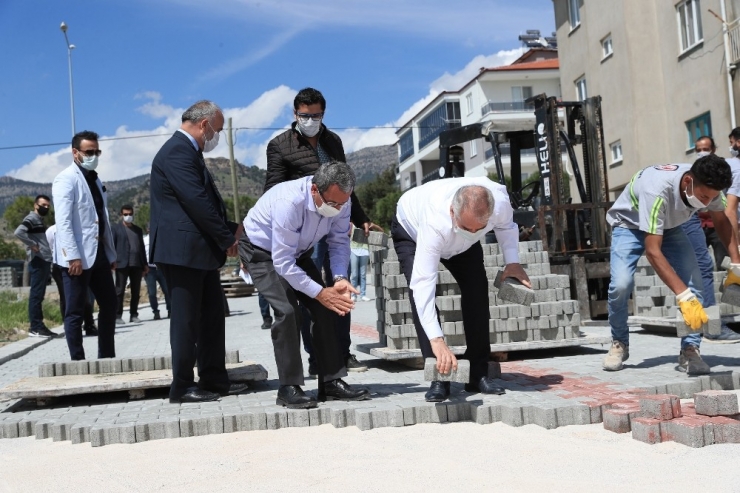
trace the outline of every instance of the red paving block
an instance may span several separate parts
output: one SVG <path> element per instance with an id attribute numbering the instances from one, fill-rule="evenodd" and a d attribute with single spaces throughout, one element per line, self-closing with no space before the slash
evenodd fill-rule
<path id="1" fill-rule="evenodd" d="M 729 416 L 737 414 L 740 410 L 738 407 L 738 396 L 732 392 L 713 390 L 708 390 L 694 394 L 694 400 L 697 414 L 709 416 Z"/>
<path id="2" fill-rule="evenodd" d="M 656 395 L 648 395 L 639 397 L 639 402 L 641 413 L 641 417 L 659 420 L 669 420 L 675 418 L 681 417 L 681 405 L 678 396 L 667 394 L 658 394 Z"/>
<path id="3" fill-rule="evenodd" d="M 660 443 L 662 441 L 660 425 L 661 421 L 656 419 L 638 417 L 631 420 L 632 437 L 637 440 L 650 444 Z"/>

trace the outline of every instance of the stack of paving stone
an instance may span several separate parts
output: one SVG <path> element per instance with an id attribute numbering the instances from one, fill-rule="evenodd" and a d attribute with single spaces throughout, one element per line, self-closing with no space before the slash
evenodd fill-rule
<path id="1" fill-rule="evenodd" d="M 498 272 L 504 269 L 504 258 L 498 244 L 483 244 L 484 260 L 488 284 L 490 318 L 489 322 L 490 344 L 538 341 L 556 341 L 580 337 L 580 318 L 578 302 L 570 297 L 570 280 L 568 276 L 551 274 L 548 254 L 543 250 L 541 240 L 519 243 L 520 262 L 530 277 L 535 294 L 534 302 L 529 306 L 508 303 L 498 298 L 494 281 Z M 379 314 L 377 325 L 381 343 L 391 350 L 411 350 L 420 348 L 413 322 L 406 279 L 402 272 L 391 239 L 380 233 L 371 233 L 368 244 L 372 247 L 371 258 L 375 271 L 376 306 Z M 460 289 L 450 272 L 440 263 L 436 294 L 436 302 L 445 339 L 449 346 L 465 346 L 465 341 L 462 318 Z"/>
<path id="2" fill-rule="evenodd" d="M 639 404 L 616 404 L 603 412 L 603 425 L 605 429 L 618 433 L 626 433 L 631 432 L 634 439 L 650 444 L 660 443 L 666 441 L 675 441 L 691 447 L 702 447 L 708 445 L 724 443 L 740 443 L 740 410 L 738 406 L 738 395 L 734 392 L 719 390 L 706 390 L 695 394 L 693 403 L 681 404 L 678 396 L 667 394 L 644 395 L 639 398 Z"/>
<path id="3" fill-rule="evenodd" d="M 634 280 L 635 280 L 633 295 L 634 307 L 634 315 L 642 317 L 676 318 L 677 304 L 675 295 L 663 282 L 656 273 L 654 269 L 645 256 L 641 256 L 638 262 Z M 720 288 L 727 272 L 721 271 L 714 271 L 714 285 L 715 297 L 718 302 L 721 298 Z M 730 315 L 738 312 L 738 307 L 724 303 L 719 303 L 721 315 Z"/>
<path id="4" fill-rule="evenodd" d="M 15 270 L 11 267 L 2 267 L 0 270 L 0 287 L 13 287 L 16 285 L 15 280 Z"/>

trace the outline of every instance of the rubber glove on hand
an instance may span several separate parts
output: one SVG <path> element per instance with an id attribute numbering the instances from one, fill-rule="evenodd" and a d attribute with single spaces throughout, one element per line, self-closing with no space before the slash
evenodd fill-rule
<path id="1" fill-rule="evenodd" d="M 740 264 L 731 264 L 727 274 L 726 278 L 724 282 L 724 286 L 726 287 L 732 284 L 740 285 Z"/>
<path id="2" fill-rule="evenodd" d="M 686 323 L 692 330 L 697 331 L 701 329 L 702 325 L 708 322 L 708 317 L 697 297 L 688 289 L 676 296 L 681 313 Z"/>

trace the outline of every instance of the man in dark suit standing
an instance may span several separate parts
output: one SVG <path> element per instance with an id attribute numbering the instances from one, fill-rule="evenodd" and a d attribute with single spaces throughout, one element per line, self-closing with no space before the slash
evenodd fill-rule
<path id="1" fill-rule="evenodd" d="M 225 324 L 223 298 L 219 269 L 225 262 L 226 256 L 236 256 L 236 240 L 243 226 L 227 221 L 224 203 L 206 166 L 202 153 L 215 149 L 224 124 L 224 117 L 220 108 L 211 101 L 198 101 L 183 113 L 181 127 L 163 146 L 153 160 L 150 183 L 151 205 L 150 236 L 150 260 L 163 270 L 171 298 L 170 338 L 172 353 L 173 381 L 170 390 L 170 402 L 200 402 L 218 400 L 219 396 L 240 393 L 247 389 L 246 384 L 230 383 L 225 366 Z M 195 385 L 193 367 L 197 361 L 199 382 Z"/>
<path id="2" fill-rule="evenodd" d="M 143 231 L 133 223 L 134 215 L 133 205 L 127 204 L 121 207 L 121 221 L 113 224 L 112 229 L 117 258 L 116 279 L 116 288 L 118 300 L 118 307 L 116 325 L 121 325 L 125 323 L 122 317 L 123 313 L 124 298 L 127 282 L 130 281 L 131 296 L 129 313 L 130 311 L 129 323 L 140 323 L 138 316 L 138 307 L 142 277 L 148 273 L 148 266 L 143 239 Z"/>

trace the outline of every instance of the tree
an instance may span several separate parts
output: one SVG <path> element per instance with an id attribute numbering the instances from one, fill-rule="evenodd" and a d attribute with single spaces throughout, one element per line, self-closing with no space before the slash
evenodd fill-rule
<path id="1" fill-rule="evenodd" d="M 396 204 L 402 193 L 397 185 L 395 174 L 395 166 L 391 165 L 374 180 L 357 187 L 355 193 L 363 208 L 370 217 L 372 221 L 386 229 L 390 227 L 390 223 L 395 214 Z"/>
<path id="2" fill-rule="evenodd" d="M 227 216 L 227 220 L 232 221 L 237 223 L 241 223 L 248 212 L 252 208 L 256 202 L 256 199 L 245 195 L 239 196 L 239 210 L 240 218 L 234 218 L 234 204 L 233 197 L 228 197 L 224 198 Z"/>
<path id="3" fill-rule="evenodd" d="M 134 216 L 134 223 L 140 227 L 146 232 L 148 225 L 150 221 L 150 206 L 148 202 L 137 207 L 135 205 Z"/>
<path id="4" fill-rule="evenodd" d="M 12 241 L 8 241 L 0 238 L 0 259 L 5 260 L 5 259 L 22 260 L 26 260 L 26 254 L 24 248 Z"/>
<path id="5" fill-rule="evenodd" d="M 6 209 L 3 215 L 7 225 L 8 230 L 11 232 L 15 230 L 29 213 L 34 210 L 34 197 L 26 196 L 20 196 L 15 199 Z M 54 210 L 52 205 L 47 216 L 43 219 L 47 227 L 55 223 Z"/>

